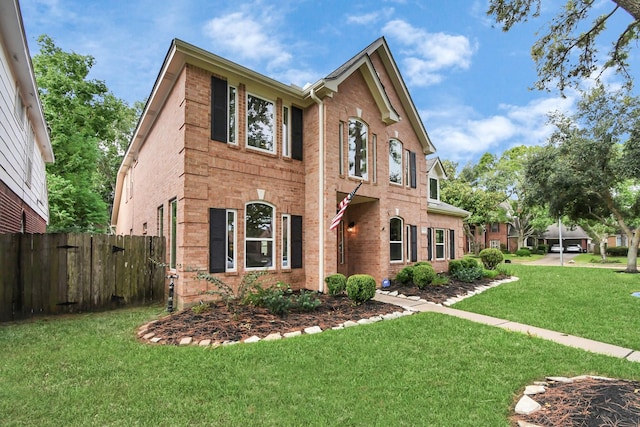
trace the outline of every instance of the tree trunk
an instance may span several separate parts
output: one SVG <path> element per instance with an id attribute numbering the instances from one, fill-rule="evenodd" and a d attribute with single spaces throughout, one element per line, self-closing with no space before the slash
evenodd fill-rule
<path id="1" fill-rule="evenodd" d="M 607 261 L 606 246 L 606 241 L 603 239 L 601 239 L 599 243 L 599 244 L 601 259 L 603 263 Z"/>
<path id="2" fill-rule="evenodd" d="M 640 228 L 636 228 L 635 232 L 634 232 L 630 241 L 627 257 L 627 267 L 625 271 L 629 273 L 638 273 L 637 262 L 638 246 L 640 242 Z"/>

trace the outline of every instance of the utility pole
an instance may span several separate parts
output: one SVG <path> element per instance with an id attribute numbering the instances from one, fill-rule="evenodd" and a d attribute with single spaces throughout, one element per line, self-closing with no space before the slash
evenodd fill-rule
<path id="1" fill-rule="evenodd" d="M 559 235 L 560 253 L 560 266 L 563 266 L 563 256 L 564 248 L 562 240 L 562 226 L 561 217 L 559 217 L 558 226 Z"/>

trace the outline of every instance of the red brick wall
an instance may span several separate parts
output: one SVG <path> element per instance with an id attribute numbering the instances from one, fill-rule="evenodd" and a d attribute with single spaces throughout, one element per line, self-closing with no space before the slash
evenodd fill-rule
<path id="1" fill-rule="evenodd" d="M 46 233 L 46 223 L 45 219 L 41 217 L 2 182 L 0 182 L 0 233 L 17 233 L 22 231 L 23 213 L 26 221 L 24 228 L 24 232 L 29 233 Z"/>

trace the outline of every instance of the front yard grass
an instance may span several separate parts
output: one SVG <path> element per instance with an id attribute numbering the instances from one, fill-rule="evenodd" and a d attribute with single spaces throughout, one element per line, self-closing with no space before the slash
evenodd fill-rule
<path id="1" fill-rule="evenodd" d="M 526 385 L 550 375 L 571 376 L 589 374 L 640 380 L 638 363 L 586 352 L 529 336 L 434 313 L 423 313 L 395 320 L 273 342 L 236 345 L 214 349 L 197 347 L 157 346 L 140 343 L 134 336 L 138 326 L 162 314 L 161 307 L 42 319 L 15 324 L 0 325 L 0 412 L 3 426 L 103 426 L 107 425 L 158 426 L 346 426 L 430 425 L 437 426 L 509 426 L 509 410 Z M 564 270 L 548 271 L 546 279 L 535 274 L 533 281 L 525 278 L 524 267 L 515 286 L 543 290 L 543 296 L 526 295 L 530 304 L 554 303 L 555 294 L 534 284 L 544 279 L 552 290 L 554 281 L 563 281 Z M 522 292 L 503 285 L 472 299 L 493 295 L 500 300 L 503 286 L 507 295 Z M 600 296 L 592 293 L 591 306 L 600 304 Z M 575 322 L 591 321 L 593 326 L 602 319 L 588 317 Z M 572 312 L 578 317 L 588 311 L 588 306 Z M 629 332 L 638 330 L 635 322 Z"/>
<path id="2" fill-rule="evenodd" d="M 483 314 L 579 336 L 633 349 L 640 350 L 640 298 L 632 297 L 631 293 L 640 291 L 640 275 L 621 273 L 614 270 L 601 268 L 528 266 L 524 265 L 512 265 L 511 270 L 521 280 L 499 286 L 477 296 L 457 303 L 453 306 L 459 309 Z"/>

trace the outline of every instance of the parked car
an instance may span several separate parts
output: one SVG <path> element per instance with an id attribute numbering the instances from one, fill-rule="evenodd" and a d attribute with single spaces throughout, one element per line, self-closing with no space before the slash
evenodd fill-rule
<path id="1" fill-rule="evenodd" d="M 570 244 L 569 246 L 568 244 L 565 250 L 567 252 L 575 252 L 580 253 L 582 252 L 582 248 L 581 245 L 577 244 Z"/>
<path id="2" fill-rule="evenodd" d="M 562 250 L 562 246 L 558 244 L 553 244 L 550 249 L 550 253 L 551 252 L 557 253 L 564 252 L 564 250 Z"/>

